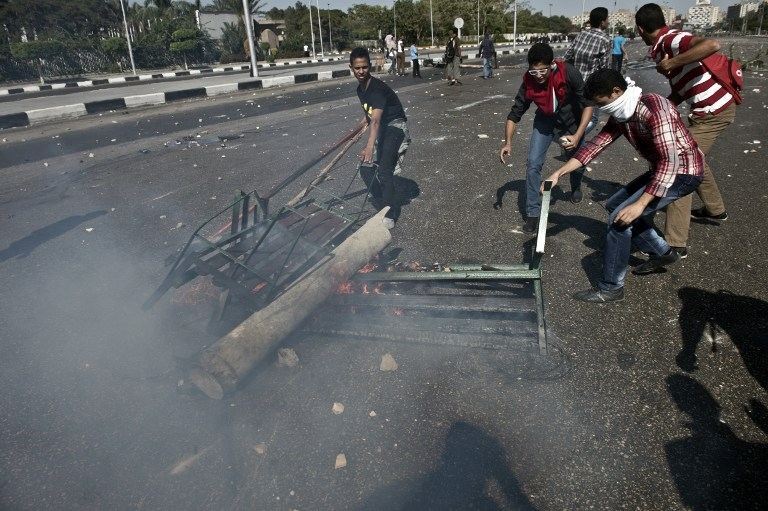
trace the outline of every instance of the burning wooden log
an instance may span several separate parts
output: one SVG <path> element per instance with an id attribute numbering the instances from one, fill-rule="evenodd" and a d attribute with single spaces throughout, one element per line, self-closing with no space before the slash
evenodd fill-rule
<path id="1" fill-rule="evenodd" d="M 291 333 L 344 282 L 351 278 L 357 270 L 367 263 L 391 241 L 391 234 L 382 221 L 388 208 L 384 208 L 332 251 L 330 255 L 267 306 L 255 313 L 201 354 L 199 361 L 200 368 L 190 375 L 190 380 L 210 398 L 221 399 L 225 392 L 233 390 L 241 379 L 260 361 L 274 350 L 281 341 Z"/>

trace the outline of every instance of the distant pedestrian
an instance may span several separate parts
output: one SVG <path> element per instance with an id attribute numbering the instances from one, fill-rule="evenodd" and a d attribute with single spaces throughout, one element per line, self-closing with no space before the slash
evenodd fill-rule
<path id="1" fill-rule="evenodd" d="M 361 162 L 361 174 L 371 193 L 373 203 L 376 208 L 391 207 L 383 220 L 386 227 L 393 228 L 400 214 L 400 200 L 396 197 L 394 185 L 394 175 L 400 172 L 400 167 L 410 141 L 407 125 L 407 119 L 401 103 L 395 92 L 386 83 L 370 75 L 370 55 L 366 49 L 357 47 L 351 51 L 350 58 L 350 67 L 358 83 L 357 94 L 364 111 L 369 130 L 367 143 L 359 155 Z"/>
<path id="2" fill-rule="evenodd" d="M 589 12 L 589 27 L 578 34 L 564 54 L 564 60 L 574 65 L 579 70 L 585 82 L 591 74 L 597 70 L 610 67 L 611 61 L 612 42 L 610 37 L 605 31 L 608 24 L 608 9 L 604 7 L 598 7 Z M 598 124 L 598 109 L 593 109 L 593 115 L 585 133 L 589 132 Z"/>
<path id="3" fill-rule="evenodd" d="M 622 32 L 615 35 L 612 41 L 612 68 L 621 73 L 625 54 L 625 46 L 627 39 L 624 37 Z"/>
<path id="4" fill-rule="evenodd" d="M 415 40 L 409 49 L 411 64 L 412 62 L 412 76 L 415 78 L 421 78 L 418 51 Z"/>
<path id="5" fill-rule="evenodd" d="M 672 92 L 669 99 L 677 104 L 687 101 L 690 111 L 688 122 L 689 131 L 705 155 L 709 153 L 717 138 L 735 119 L 737 102 L 741 100 L 730 78 L 732 70 L 728 69 L 728 61 L 724 56 L 716 54 L 720 48 L 719 41 L 695 36 L 689 32 L 672 29 L 666 24 L 661 6 L 655 4 L 645 4 L 636 12 L 636 23 L 639 34 L 644 42 L 651 47 L 651 56 L 657 63 L 657 70 L 669 79 Z M 664 233 L 668 241 L 682 257 L 687 257 L 687 244 L 691 217 L 709 220 L 722 221 L 728 218 L 724 202 L 712 171 L 705 158 L 703 179 L 696 191 L 704 206 L 691 211 L 692 195 L 668 205 Z M 711 62 L 722 64 L 719 68 Z"/>
<path id="6" fill-rule="evenodd" d="M 704 157 L 682 120 L 674 104 L 658 94 L 646 94 L 632 82 L 613 69 L 602 69 L 592 74 L 583 88 L 585 96 L 611 117 L 601 131 L 548 179 L 556 183 L 561 176 L 588 164 L 623 135 L 627 140 L 650 165 L 650 169 L 626 185 L 607 200 L 605 206 L 608 211 L 608 230 L 603 250 L 602 276 L 596 287 L 573 295 L 576 300 L 598 303 L 622 300 L 624 296 L 624 284 L 632 245 L 649 254 L 649 259 L 632 271 L 640 275 L 654 272 L 679 260 L 680 256 L 656 231 L 653 225 L 653 216 L 659 210 L 694 191 L 701 182 L 704 165 Z"/>
<path id="7" fill-rule="evenodd" d="M 397 64 L 397 73 L 400 77 L 405 75 L 405 62 L 404 43 L 402 37 L 397 40 L 396 54 Z"/>
<path id="8" fill-rule="evenodd" d="M 588 106 L 583 91 L 583 81 L 579 72 L 571 65 L 561 60 L 555 61 L 552 48 L 546 43 L 536 43 L 529 49 L 527 57 L 529 68 L 525 74 L 505 125 L 505 142 L 500 151 L 500 158 L 503 164 L 512 151 L 512 141 L 521 118 L 533 103 L 537 106 L 528 152 L 525 193 L 526 220 L 523 229 L 526 233 L 534 233 L 537 229 L 541 206 L 539 190 L 541 185 L 541 173 L 547 151 L 553 140 L 557 137 L 570 158 L 582 144 L 584 133 L 592 115 L 592 107 Z M 580 188 L 583 168 L 581 172 L 571 174 L 571 202 L 581 202 L 582 194 Z"/>
<path id="9" fill-rule="evenodd" d="M 309 46 L 305 44 L 303 47 L 304 55 L 305 57 L 309 57 Z"/>
<path id="10" fill-rule="evenodd" d="M 450 37 L 447 43 L 444 56 L 445 66 L 445 76 L 448 81 L 448 85 L 462 84 L 458 79 L 460 75 L 461 52 L 460 41 L 457 36 L 456 30 L 452 28 L 448 31 Z"/>
<path id="11" fill-rule="evenodd" d="M 493 42 L 488 33 L 485 33 L 482 41 L 479 47 L 478 52 L 481 56 L 483 68 L 483 79 L 490 79 L 493 74 L 493 61 L 495 53 L 495 50 Z"/>

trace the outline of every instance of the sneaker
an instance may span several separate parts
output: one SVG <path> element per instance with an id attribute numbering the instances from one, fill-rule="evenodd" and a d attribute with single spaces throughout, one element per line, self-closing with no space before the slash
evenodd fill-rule
<path id="1" fill-rule="evenodd" d="M 678 261 L 682 258 L 675 249 L 671 248 L 666 254 L 660 256 L 652 255 L 649 257 L 648 261 L 637 266 L 632 272 L 636 275 L 645 275 L 658 272 L 664 267 Z"/>
<path id="2" fill-rule="evenodd" d="M 580 189 L 576 189 L 571 192 L 570 201 L 571 202 L 575 204 L 577 204 L 581 202 L 583 198 L 583 195 Z"/>
<path id="3" fill-rule="evenodd" d="M 536 233 L 538 229 L 539 217 L 528 217 L 525 222 L 523 226 L 523 232 L 530 234 Z"/>
<path id="4" fill-rule="evenodd" d="M 452 81 L 449 81 L 448 85 L 451 86 L 455 84 L 455 81 L 451 80 Z"/>
<path id="5" fill-rule="evenodd" d="M 573 298 L 577 300 L 592 303 L 605 303 L 609 302 L 620 301 L 624 299 L 624 287 L 613 290 L 603 290 L 594 288 L 587 290 L 578 292 L 573 295 Z"/>
<path id="6" fill-rule="evenodd" d="M 723 211 L 721 214 L 715 215 L 710 214 L 705 207 L 691 210 L 691 217 L 698 219 L 705 219 L 723 221 L 727 219 L 728 217 L 727 211 Z"/>
<path id="7" fill-rule="evenodd" d="M 671 247 L 673 251 L 675 251 L 680 257 L 680 259 L 684 259 L 688 257 L 687 247 Z"/>
<path id="8" fill-rule="evenodd" d="M 393 219 L 386 217 L 385 216 L 382 220 L 383 225 L 388 229 L 390 230 L 394 228 L 395 226 L 395 222 Z"/>

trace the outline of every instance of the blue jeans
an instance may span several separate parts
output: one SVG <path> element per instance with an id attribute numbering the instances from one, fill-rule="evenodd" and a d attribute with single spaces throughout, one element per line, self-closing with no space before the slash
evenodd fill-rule
<path id="1" fill-rule="evenodd" d="M 493 73 L 492 68 L 492 59 L 490 58 L 484 58 L 482 59 L 483 71 L 483 76 L 484 78 L 488 78 L 492 77 Z"/>
<path id="2" fill-rule="evenodd" d="M 649 171 L 632 181 L 607 200 L 605 207 L 609 213 L 606 240 L 604 248 L 602 278 L 597 287 L 603 290 L 614 290 L 623 287 L 629 260 L 631 246 L 633 242 L 637 248 L 651 255 L 662 255 L 668 252 L 671 247 L 653 226 L 653 217 L 656 211 L 665 207 L 670 203 L 693 192 L 700 185 L 701 177 L 689 175 L 678 175 L 664 197 L 652 200 L 640 216 L 630 226 L 619 226 L 614 223 L 616 217 L 623 208 L 637 201 L 644 192 L 647 184 L 651 181 L 653 173 Z"/>
<path id="3" fill-rule="evenodd" d="M 531 217 L 538 217 L 541 209 L 541 198 L 539 193 L 541 185 L 541 172 L 546 155 L 550 145 L 556 137 L 568 135 L 568 132 L 555 131 L 555 118 L 537 114 L 534 119 L 533 130 L 529 145 L 526 175 L 526 216 Z M 584 167 L 569 174 L 570 181 L 572 190 L 579 189 L 584 171 Z M 583 136 L 578 147 L 565 153 L 570 159 L 583 144 Z"/>

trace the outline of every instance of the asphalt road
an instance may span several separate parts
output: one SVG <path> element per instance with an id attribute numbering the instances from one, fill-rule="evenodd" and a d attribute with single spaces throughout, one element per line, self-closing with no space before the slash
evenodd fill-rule
<path id="1" fill-rule="evenodd" d="M 544 265 L 548 321 L 558 346 L 547 360 L 514 350 L 506 352 L 413 346 L 396 343 L 296 337 L 287 341 L 301 359 L 294 369 L 265 364 L 237 393 L 219 402 L 188 392 L 182 380 L 193 355 L 218 338 L 206 329 L 212 303 L 184 304 L 184 294 L 173 294 L 148 313 L 139 307 L 165 274 L 164 261 L 181 247 L 195 227 L 225 205 L 235 188 L 266 190 L 346 133 L 361 116 L 351 79 L 258 92 L 9 131 L 0 145 L 0 227 L 0 327 L 3 353 L 0 370 L 0 509 L 137 509 L 760 509 L 765 501 L 768 452 L 768 310 L 764 247 L 767 169 L 762 161 L 767 80 L 749 73 L 745 102 L 710 158 L 732 217 L 721 225 L 693 224 L 689 257 L 663 274 L 628 278 L 625 302 L 598 307 L 574 302 L 569 294 L 587 287 L 599 269 L 607 195 L 645 168 L 625 141 L 619 141 L 589 167 L 584 202 L 574 206 L 555 193 Z M 494 80 L 482 81 L 476 71 L 453 88 L 435 79 L 396 78 L 394 85 L 406 108 L 413 140 L 401 179 L 412 192 L 389 249 L 399 249 L 402 262 L 520 262 L 531 242 L 522 232 L 519 199 L 532 114 L 523 118 L 509 168 L 497 162 L 503 123 L 523 71 L 519 68 L 499 70 Z M 665 90 L 653 69 L 637 69 L 631 74 L 646 90 Z M 378 371 L 382 354 L 392 353 L 400 367 L 393 373 Z M 342 160 L 341 175 L 353 175 L 354 153 Z M 555 169 L 558 152 L 552 147 L 545 169 Z M 334 470 L 334 460 L 344 452 L 348 466 Z M 346 405 L 343 415 L 330 413 L 334 401 Z M 506 190 L 501 210 L 492 206 Z"/>

